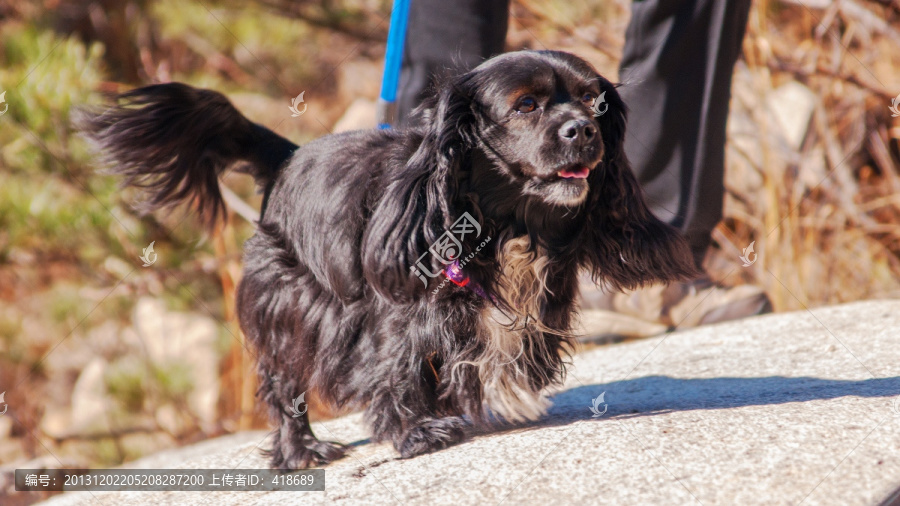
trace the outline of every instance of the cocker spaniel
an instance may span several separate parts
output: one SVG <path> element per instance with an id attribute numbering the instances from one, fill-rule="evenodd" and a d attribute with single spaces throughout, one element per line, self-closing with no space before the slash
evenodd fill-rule
<path id="1" fill-rule="evenodd" d="M 147 86 L 124 94 L 106 111 L 85 114 L 80 127 L 96 142 L 125 183 L 147 190 L 146 211 L 190 201 L 211 226 L 225 210 L 217 179 L 229 166 L 252 175 L 265 194 L 257 233 L 245 243 L 244 270 L 236 298 L 241 329 L 258 354 L 259 392 L 278 428 L 270 454 L 273 467 L 286 470 L 325 464 L 344 455 L 346 446 L 316 439 L 305 412 L 298 416 L 294 401 L 308 391 L 335 407 L 363 408 L 375 441 L 391 441 L 403 459 L 439 449 L 463 440 L 465 426 L 538 419 L 549 405 L 542 390 L 561 381 L 572 338 L 579 270 L 586 269 L 609 287 L 630 288 L 650 282 L 684 279 L 696 274 L 688 247 L 676 231 L 650 214 L 622 149 L 627 110 L 614 85 L 579 57 L 555 50 L 505 53 L 442 83 L 419 109 L 421 128 L 358 131 L 326 136 L 300 147 L 242 116 L 222 94 L 176 83 Z"/>

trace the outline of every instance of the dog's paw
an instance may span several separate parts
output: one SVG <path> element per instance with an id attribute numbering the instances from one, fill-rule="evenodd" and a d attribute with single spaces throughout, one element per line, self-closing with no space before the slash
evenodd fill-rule
<path id="1" fill-rule="evenodd" d="M 460 417 L 447 417 L 438 419 L 427 419 L 412 427 L 404 433 L 396 447 L 403 459 L 446 448 L 463 440 L 465 436 L 464 427 L 468 424 Z"/>
<path id="2" fill-rule="evenodd" d="M 312 436 L 304 436 L 299 444 L 282 442 L 275 447 L 269 452 L 272 467 L 281 471 L 290 471 L 324 465 L 344 457 L 348 450 L 347 446 L 335 442 L 321 441 Z"/>

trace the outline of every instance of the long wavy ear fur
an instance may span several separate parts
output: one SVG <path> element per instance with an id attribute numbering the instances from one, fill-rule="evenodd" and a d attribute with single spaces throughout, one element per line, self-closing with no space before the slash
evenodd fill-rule
<path id="1" fill-rule="evenodd" d="M 598 119 L 604 141 L 604 162 L 590 175 L 589 184 L 587 237 L 585 250 L 586 260 L 595 281 L 604 281 L 617 289 L 628 289 L 656 281 L 673 281 L 695 277 L 698 273 L 688 246 L 677 230 L 653 216 L 646 203 L 640 186 L 632 172 L 624 150 L 626 106 L 613 85 L 601 79 L 602 86 L 609 104 L 609 112 Z"/>
<path id="2" fill-rule="evenodd" d="M 406 302 L 424 293 L 429 276 L 419 269 L 417 274 L 413 269 L 423 254 L 422 262 L 431 273 L 439 273 L 445 266 L 427 252 L 429 247 L 451 224 L 454 218 L 453 204 L 457 188 L 457 174 L 471 144 L 470 128 L 473 123 L 471 101 L 465 86 L 471 74 L 466 74 L 445 85 L 431 102 L 425 116 L 429 119 L 426 133 L 420 145 L 403 169 L 396 170 L 372 216 L 363 240 L 363 270 L 365 278 L 380 295 L 394 302 Z"/>

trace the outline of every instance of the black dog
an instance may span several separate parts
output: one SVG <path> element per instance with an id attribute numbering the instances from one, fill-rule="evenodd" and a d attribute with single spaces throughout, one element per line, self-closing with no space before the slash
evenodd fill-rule
<path id="1" fill-rule="evenodd" d="M 345 446 L 316 439 L 305 415 L 295 418 L 291 401 L 309 389 L 334 406 L 364 407 L 376 441 L 390 440 L 404 459 L 461 441 L 467 423 L 486 424 L 496 416 L 511 421 L 539 418 L 548 404 L 540 392 L 562 378 L 574 312 L 579 269 L 587 268 L 597 280 L 618 288 L 686 278 L 696 274 L 687 245 L 672 228 L 650 215 L 623 151 L 626 109 L 614 86 L 583 60 L 560 51 L 507 53 L 445 83 L 419 110 L 424 128 L 360 131 L 326 136 L 301 148 L 245 118 L 220 94 L 175 83 L 144 87 L 122 95 L 118 107 L 84 118 L 81 126 L 101 147 L 125 182 L 148 189 L 147 211 L 191 200 L 211 225 L 224 209 L 216 177 L 236 161 L 264 188 L 265 198 L 257 233 L 245 245 L 244 272 L 236 303 L 242 330 L 259 353 L 260 394 L 279 427 L 271 454 L 273 467 L 292 469 L 327 463 L 344 455 Z"/>

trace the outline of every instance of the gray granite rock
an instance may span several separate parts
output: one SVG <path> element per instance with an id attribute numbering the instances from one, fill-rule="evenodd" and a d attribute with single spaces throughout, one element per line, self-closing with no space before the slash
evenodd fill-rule
<path id="1" fill-rule="evenodd" d="M 489 433 L 474 434 L 467 442 L 440 452 L 402 461 L 388 444 L 370 445 L 358 414 L 315 425 L 317 436 L 355 444 L 354 453 L 326 468 L 326 492 L 202 492 L 62 494 L 44 503 L 49 505 L 128 504 L 132 506 L 165 504 L 270 505 L 299 504 L 552 504 L 781 504 L 874 505 L 900 486 L 900 330 L 900 301 L 867 301 L 829 308 L 765 316 L 600 348 L 574 356 L 566 383 L 553 397 L 554 405 L 546 417 L 535 424 L 504 427 Z M 129 467 L 202 468 L 255 468 L 267 465 L 259 450 L 267 445 L 265 431 L 239 434 L 164 453 L 133 463 Z"/>

